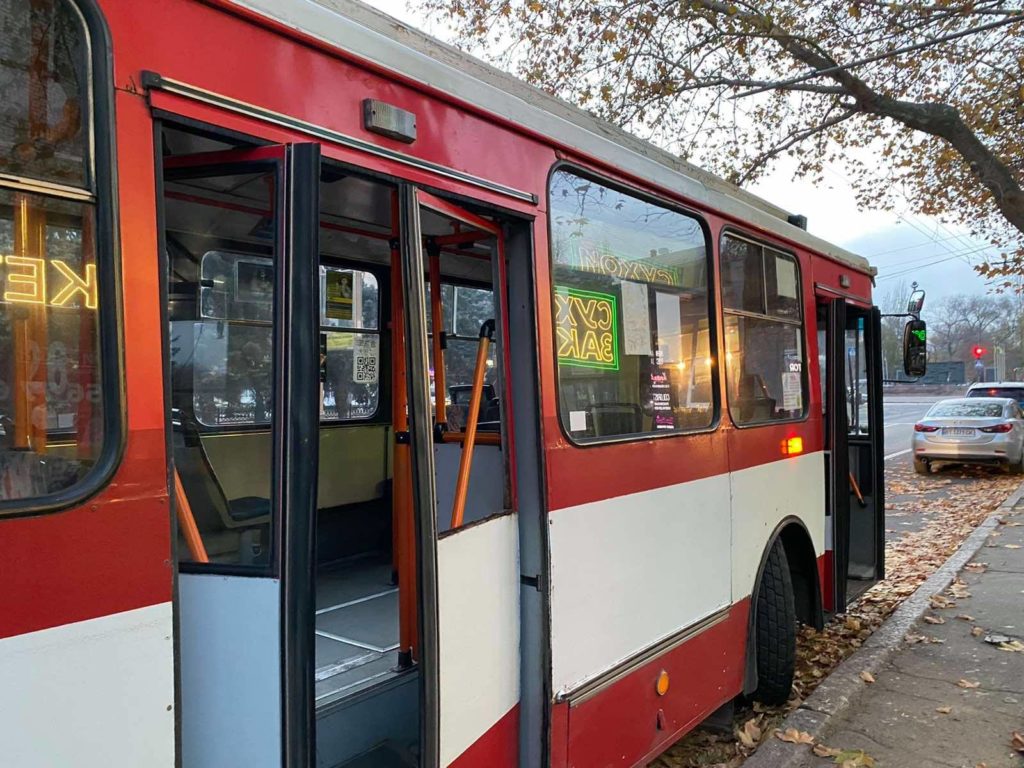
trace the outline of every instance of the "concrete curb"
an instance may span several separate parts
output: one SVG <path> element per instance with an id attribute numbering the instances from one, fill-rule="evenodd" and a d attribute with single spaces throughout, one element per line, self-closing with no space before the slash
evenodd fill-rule
<path id="1" fill-rule="evenodd" d="M 866 687 L 860 675 L 864 670 L 874 675 L 901 646 L 905 635 L 929 608 L 930 597 L 945 590 L 962 568 L 984 544 L 1002 516 L 1012 510 L 1024 496 L 1024 482 L 1001 505 L 968 536 L 958 549 L 925 582 L 921 584 L 865 642 L 863 646 L 841 663 L 779 727 L 782 731 L 791 728 L 808 733 L 817 741 L 823 738 L 832 719 L 842 715 L 859 700 Z M 744 768 L 795 768 L 803 763 L 810 748 L 787 743 L 770 736 L 744 763 Z"/>

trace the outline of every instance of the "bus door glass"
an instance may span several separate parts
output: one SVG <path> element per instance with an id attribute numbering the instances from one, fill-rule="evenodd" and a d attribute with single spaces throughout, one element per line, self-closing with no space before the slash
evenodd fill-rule
<path id="1" fill-rule="evenodd" d="M 848 306 L 845 329 L 844 374 L 846 421 L 849 449 L 849 546 L 846 573 L 847 581 L 846 600 L 852 600 L 884 576 L 884 515 L 883 440 L 881 390 L 880 316 L 877 309 L 867 310 Z"/>
<path id="2" fill-rule="evenodd" d="M 826 472 L 828 495 L 827 549 L 832 551 L 832 588 L 827 607 L 838 612 L 884 575 L 884 500 L 881 389 L 880 316 L 877 310 L 866 310 L 840 299 L 819 302 L 817 315 L 818 321 L 819 370 L 822 378 L 827 454 Z"/>
<path id="3" fill-rule="evenodd" d="M 436 753 L 439 764 L 447 765 L 498 724 L 504 722 L 510 742 L 516 742 L 512 713 L 519 700 L 519 617 L 518 530 L 513 508 L 509 391 L 504 361 L 507 343 L 505 250 L 502 228 L 495 219 L 469 211 L 421 190 L 406 185 L 401 191 L 403 221 L 409 221 L 404 243 L 401 299 L 404 304 L 411 450 L 408 488 L 416 513 L 416 531 L 422 552 L 432 552 L 437 561 L 422 564 L 423 579 L 436 578 L 435 605 L 424 607 L 423 644 L 416 652 L 425 667 L 434 666 L 438 744 L 429 744 L 424 733 L 423 765 Z"/>
<path id="4" fill-rule="evenodd" d="M 167 287 L 171 491 L 177 520 L 178 614 L 182 763 L 189 766 L 278 765 L 290 730 L 302 726 L 303 708 L 293 707 L 296 691 L 312 687 L 301 673 L 313 635 L 302 638 L 302 622 L 281 621 L 296 611 L 295 597 L 312 605 L 312 587 L 304 577 L 303 550 L 314 502 L 316 443 L 303 438 L 316 428 L 315 377 L 289 377 L 286 372 L 317 367 L 315 328 L 316 249 L 315 204 L 319 148 L 315 145 L 233 148 L 227 143 L 165 124 L 163 131 L 161 220 Z"/>

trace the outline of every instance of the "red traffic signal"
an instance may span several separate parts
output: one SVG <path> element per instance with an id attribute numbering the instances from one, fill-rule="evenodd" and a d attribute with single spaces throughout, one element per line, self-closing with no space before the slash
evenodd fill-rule
<path id="1" fill-rule="evenodd" d="M 974 346 L 972 351 L 975 358 L 979 359 L 985 355 L 987 351 L 985 347 L 978 345 Z"/>

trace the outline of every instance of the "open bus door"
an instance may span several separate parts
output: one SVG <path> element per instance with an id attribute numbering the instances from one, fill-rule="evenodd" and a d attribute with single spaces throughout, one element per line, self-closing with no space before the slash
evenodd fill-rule
<path id="1" fill-rule="evenodd" d="M 827 456 L 826 469 L 829 519 L 826 523 L 832 544 L 832 592 L 830 609 L 837 612 L 884 576 L 884 439 L 881 384 L 880 313 L 877 308 L 865 309 L 838 298 L 818 303 L 819 353 L 822 357 Z"/>
<path id="2" fill-rule="evenodd" d="M 421 606 L 421 662 L 425 670 L 436 670 L 425 682 L 425 711 L 421 763 L 447 765 L 469 754 L 494 766 L 517 765 L 519 674 L 518 530 L 514 510 L 511 415 L 506 358 L 508 335 L 504 239 L 500 225 L 413 186 L 404 183 L 399 190 L 402 233 L 402 301 L 404 308 L 412 473 L 411 482 L 423 579 L 436 584 L 435 603 Z M 458 261 L 474 261 L 490 274 L 480 276 L 490 284 L 490 302 L 464 323 L 459 316 L 458 286 L 453 286 L 454 306 L 442 307 L 441 272 Z M 460 338 L 467 348 L 461 377 L 447 359 Z M 454 339 L 441 330 L 447 311 L 453 315 Z M 435 387 L 431 398 L 430 371 Z"/>
<path id="3" fill-rule="evenodd" d="M 295 374 L 317 369 L 318 251 L 317 206 L 320 154 L 317 144 L 292 144 L 163 156 L 162 243 L 168 267 L 168 367 L 170 375 L 170 484 L 180 536 L 177 611 L 180 686 L 182 763 L 191 766 L 309 764 L 313 681 L 307 672 L 313 640 L 311 623 L 295 619 L 313 611 L 311 544 L 315 516 L 318 414 L 316 377 Z"/>

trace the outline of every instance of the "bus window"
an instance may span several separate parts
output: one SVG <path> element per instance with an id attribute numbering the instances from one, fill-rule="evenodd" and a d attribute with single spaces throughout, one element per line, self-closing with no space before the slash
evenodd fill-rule
<path id="1" fill-rule="evenodd" d="M 105 442 L 98 315 L 101 301 L 110 302 L 112 297 L 100 295 L 97 274 L 94 190 L 87 140 L 90 134 L 82 119 L 92 111 L 87 99 L 89 85 L 88 40 L 78 12 L 68 2 L 30 3 L 0 0 L 0 23 L 5 31 L 0 43 L 0 77 L 4 84 L 4 97 L 0 104 L 0 172 L 14 187 L 55 185 L 43 196 L 16 190 L 0 180 L 0 501 L 36 498 L 65 491 L 82 482 L 99 458 Z"/>
<path id="2" fill-rule="evenodd" d="M 169 270 L 168 299 L 174 469 L 211 563 L 238 566 L 264 566 L 270 563 L 271 535 L 270 479 L 272 466 L 271 427 L 273 412 L 273 317 L 276 247 L 276 173 L 274 165 L 251 163 L 242 171 L 176 165 L 173 157 L 166 157 L 164 217 Z M 166 130 L 166 147 L 182 146 L 182 154 L 207 148 L 187 134 Z M 191 559 L 190 549 L 179 546 L 179 559 Z"/>
<path id="3" fill-rule="evenodd" d="M 796 262 L 793 257 L 733 235 L 725 235 L 722 240 L 721 261 L 723 306 L 725 325 L 726 373 L 730 412 L 735 423 L 742 425 L 802 418 L 806 411 L 806 379 L 799 278 Z"/>
<path id="4" fill-rule="evenodd" d="M 480 327 L 485 321 L 494 317 L 495 310 L 492 292 L 488 289 L 442 283 L 441 288 L 445 341 L 444 363 L 446 392 L 442 393 L 445 398 L 448 430 L 459 432 L 465 425 L 479 342 Z M 497 376 L 494 345 L 489 350 L 484 381 L 484 391 L 479 418 L 482 424 L 492 424 L 498 421 Z M 432 301 L 429 282 L 426 286 L 427 306 Z M 428 333 L 433 335 L 432 318 L 428 312 Z M 432 396 L 436 397 L 431 380 Z"/>
<path id="5" fill-rule="evenodd" d="M 552 175 L 550 190 L 554 317 L 557 350 L 560 412 L 563 427 L 574 442 L 706 428 L 713 423 L 716 411 L 708 278 L 708 251 L 702 226 L 696 218 L 640 199 L 564 170 Z"/>
<path id="6" fill-rule="evenodd" d="M 377 414 L 379 400 L 381 347 L 379 323 L 380 301 L 378 280 L 372 272 L 321 266 L 321 332 L 325 353 L 321 418 L 326 421 L 371 419 Z"/>

